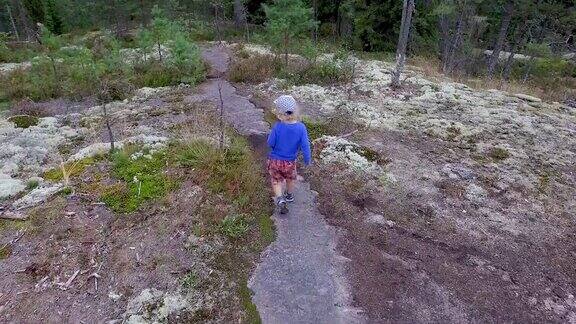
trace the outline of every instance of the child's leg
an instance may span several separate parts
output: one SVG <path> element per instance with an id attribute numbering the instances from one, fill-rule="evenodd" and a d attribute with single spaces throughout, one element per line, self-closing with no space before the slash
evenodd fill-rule
<path id="1" fill-rule="evenodd" d="M 275 198 L 281 197 L 283 194 L 283 189 L 282 182 L 273 180 L 272 183 L 272 188 L 274 195 Z"/>
<path id="2" fill-rule="evenodd" d="M 286 192 L 292 194 L 294 191 L 295 183 L 296 181 L 292 179 L 287 179 L 286 182 Z"/>

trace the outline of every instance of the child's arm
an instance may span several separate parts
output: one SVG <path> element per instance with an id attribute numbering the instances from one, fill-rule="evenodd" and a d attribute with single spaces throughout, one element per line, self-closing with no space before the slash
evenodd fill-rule
<path id="1" fill-rule="evenodd" d="M 301 141 L 301 148 L 303 155 L 304 159 L 304 163 L 309 166 L 311 162 L 311 154 L 310 143 L 307 130 L 305 126 L 303 126 L 303 129 Z"/>
<path id="2" fill-rule="evenodd" d="M 273 149 L 274 149 L 276 142 L 276 123 L 272 128 L 270 134 L 269 134 L 267 142 L 269 147 Z"/>

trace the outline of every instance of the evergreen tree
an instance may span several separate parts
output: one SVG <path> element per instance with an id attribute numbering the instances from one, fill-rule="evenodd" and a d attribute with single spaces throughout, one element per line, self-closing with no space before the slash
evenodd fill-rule
<path id="1" fill-rule="evenodd" d="M 47 28 L 53 33 L 57 35 L 62 34 L 64 30 L 63 21 L 61 16 L 57 8 L 56 4 L 54 0 L 45 0 L 45 6 L 44 13 L 45 15 L 44 22 Z"/>
<path id="2" fill-rule="evenodd" d="M 39 23 L 45 23 L 45 6 L 42 0 L 23 0 L 22 4 L 23 2 L 24 7 L 28 13 L 34 24 Z"/>
<path id="3" fill-rule="evenodd" d="M 166 42 L 170 37 L 173 31 L 175 32 L 173 24 L 166 17 L 163 12 L 158 6 L 154 6 L 152 10 L 153 19 L 150 28 L 150 36 L 155 46 L 158 53 L 159 60 L 163 62 L 162 44 Z"/>
<path id="4" fill-rule="evenodd" d="M 288 51 L 294 39 L 300 37 L 306 32 L 311 30 L 316 24 L 312 17 L 312 12 L 311 8 L 306 8 L 301 0 L 276 0 L 270 5 L 263 4 L 267 19 L 266 25 L 269 35 L 276 46 L 281 47 L 285 56 L 285 62 L 288 63 Z"/>

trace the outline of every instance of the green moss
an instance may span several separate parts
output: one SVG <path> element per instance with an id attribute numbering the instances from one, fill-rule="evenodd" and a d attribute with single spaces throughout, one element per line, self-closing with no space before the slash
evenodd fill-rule
<path id="1" fill-rule="evenodd" d="M 8 117 L 8 121 L 13 122 L 16 126 L 18 128 L 28 128 L 32 126 L 36 126 L 39 122 L 39 118 L 34 116 L 26 115 L 17 115 L 9 118 Z"/>
<path id="2" fill-rule="evenodd" d="M 490 150 L 489 155 L 493 160 L 497 161 L 501 161 L 506 159 L 511 156 L 510 155 L 509 151 L 507 149 L 499 147 L 495 147 Z"/>
<path id="3" fill-rule="evenodd" d="M 7 258 L 11 255 L 12 251 L 12 248 L 8 245 L 0 247 L 0 260 L 3 260 Z"/>
<path id="4" fill-rule="evenodd" d="M 272 218 L 268 215 L 267 214 L 263 214 L 259 216 L 258 221 L 259 228 L 261 240 L 260 238 L 262 245 L 266 246 L 271 243 L 275 240 L 275 236 L 274 225 Z"/>
<path id="5" fill-rule="evenodd" d="M 239 288 L 239 293 L 242 305 L 246 314 L 245 322 L 253 324 L 261 324 L 262 322 L 258 311 L 256 305 L 252 301 L 252 293 L 248 286 L 248 279 L 243 279 L 241 284 Z"/>

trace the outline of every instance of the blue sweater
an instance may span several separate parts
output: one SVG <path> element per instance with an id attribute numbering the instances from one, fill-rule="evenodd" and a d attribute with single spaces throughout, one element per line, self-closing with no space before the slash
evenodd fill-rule
<path id="1" fill-rule="evenodd" d="M 304 124 L 300 122 L 292 124 L 283 122 L 277 122 L 273 127 L 268 138 L 268 144 L 271 149 L 269 156 L 272 159 L 288 161 L 295 161 L 297 156 L 298 150 L 301 150 L 303 154 L 305 164 L 309 165 L 311 161 L 311 156 L 310 145 L 307 130 Z"/>

